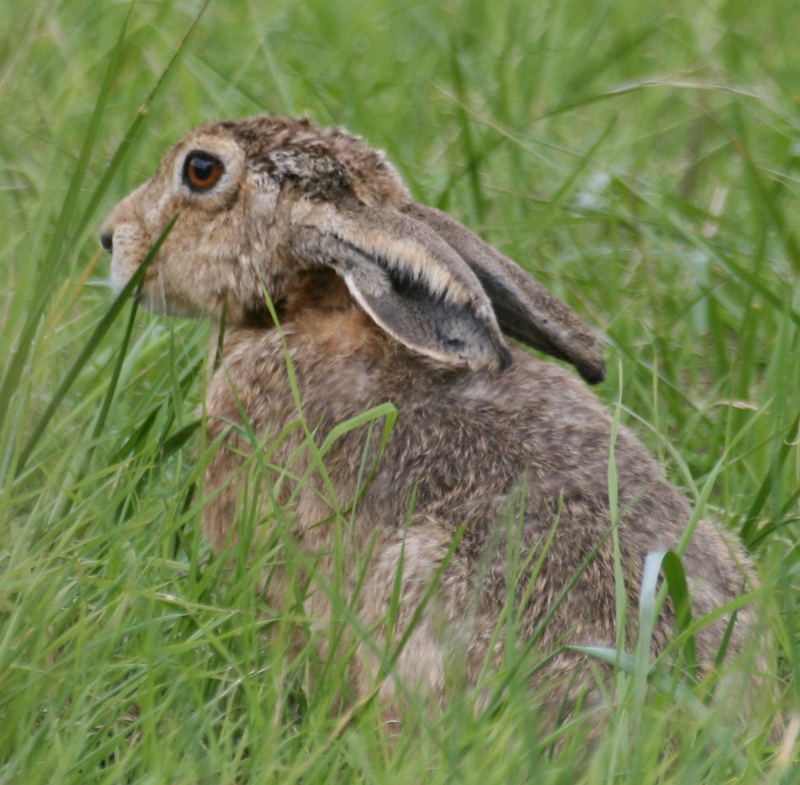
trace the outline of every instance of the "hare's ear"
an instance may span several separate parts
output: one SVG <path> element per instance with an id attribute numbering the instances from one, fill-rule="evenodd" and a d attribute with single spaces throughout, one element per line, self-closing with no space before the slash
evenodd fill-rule
<path id="1" fill-rule="evenodd" d="M 447 214 L 434 208 L 413 204 L 405 208 L 404 212 L 418 221 L 427 224 L 458 253 L 474 272 L 491 301 L 502 330 L 509 335 L 553 356 L 571 362 L 589 384 L 603 381 L 605 372 L 601 346 L 582 319 L 525 272 L 514 262 L 486 243 Z"/>
<path id="2" fill-rule="evenodd" d="M 455 250 L 430 227 L 390 207 L 368 207 L 353 199 L 330 201 L 301 199 L 290 208 L 286 239 L 291 255 L 302 264 L 331 267 L 342 277 L 354 299 L 385 332 L 409 348 L 448 365 L 497 369 L 510 364 L 510 354 L 488 298 L 476 276 Z"/>

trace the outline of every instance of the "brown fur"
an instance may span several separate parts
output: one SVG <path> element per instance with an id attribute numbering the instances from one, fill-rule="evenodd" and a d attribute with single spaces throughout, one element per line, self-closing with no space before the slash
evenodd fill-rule
<path id="1" fill-rule="evenodd" d="M 223 362 L 210 381 L 207 404 L 209 436 L 224 441 L 206 473 L 205 533 L 217 550 L 230 538 L 249 440 L 230 425 L 245 416 L 265 445 L 298 417 L 286 370 L 287 352 L 300 387 L 303 414 L 320 443 L 334 426 L 388 400 L 398 408 L 398 420 L 372 479 L 360 498 L 359 478 L 376 455 L 366 426 L 345 433 L 324 458 L 330 484 L 310 468 L 300 428 L 290 432 L 272 456 L 262 482 L 281 486 L 280 503 L 294 498 L 293 532 L 324 582 L 332 577 L 334 528 L 344 524 L 344 592 L 351 592 L 362 561 L 369 562 L 358 608 L 362 624 L 380 638 L 401 563 L 400 612 L 394 634 L 399 640 L 461 527 L 464 537 L 440 577 L 441 583 L 398 660 L 395 673 L 407 683 L 441 695 L 449 659 L 460 654 L 472 682 L 486 658 L 499 658 L 503 641 L 493 634 L 508 595 L 508 548 L 519 546 L 523 568 L 510 592 L 521 603 L 522 633 L 531 634 L 583 560 L 597 547 L 598 552 L 555 613 L 540 644 L 543 651 L 563 643 L 613 645 L 615 638 L 615 586 L 607 478 L 612 423 L 602 406 L 570 371 L 507 345 L 499 329 L 573 363 L 593 382 L 602 376 L 599 346 L 579 318 L 507 259 L 444 214 L 411 203 L 407 190 L 384 157 L 347 132 L 284 118 L 262 117 L 203 126 L 173 148 L 153 178 L 117 206 L 103 229 L 113 241 L 112 281 L 123 286 L 177 210 L 181 216 L 154 263 L 143 294 L 151 307 L 173 313 L 229 314 Z M 622 428 L 616 442 L 622 560 L 629 603 L 635 609 L 642 566 L 648 552 L 677 547 L 691 508 L 631 433 Z M 751 578 L 743 552 L 708 521 L 700 521 L 684 559 L 697 615 L 708 613 L 733 598 Z M 227 175 L 210 193 L 192 194 L 178 177 L 184 154 L 205 149 L 222 159 Z M 362 648 L 353 675 L 360 690 L 367 692 L 380 666 L 368 647 Z M 722 636 L 722 622 L 699 634 L 699 658 L 710 663 Z M 321 625 L 330 613 L 329 597 L 312 581 L 307 607 Z M 657 652 L 668 639 L 672 618 L 667 608 L 658 621 L 653 645 Z M 552 661 L 546 676 L 570 673 L 577 657 L 564 652 Z M 265 290 L 279 315 L 280 331 L 265 317 L 256 325 L 252 314 L 266 314 Z M 555 534 L 537 576 L 531 570 L 555 526 Z M 335 509 L 357 503 L 346 524 L 336 523 Z M 749 615 L 743 612 L 732 646 L 739 646 Z M 394 685 L 388 680 L 380 692 L 387 705 L 393 701 Z M 269 589 L 278 602 L 282 588 L 279 577 Z M 628 644 L 635 640 L 635 625 L 629 625 Z M 307 477 L 299 486 L 288 478 Z"/>

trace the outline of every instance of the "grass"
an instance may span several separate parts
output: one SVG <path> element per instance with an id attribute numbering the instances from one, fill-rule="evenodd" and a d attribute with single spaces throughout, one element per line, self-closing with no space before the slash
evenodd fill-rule
<path id="1" fill-rule="evenodd" d="M 0 275 L 0 474 L 0 782 L 5 783 L 479 783 L 800 783 L 800 460 L 797 447 L 800 411 L 798 195 L 800 188 L 800 64 L 795 42 L 800 16 L 796 0 L 766 0 L 756 11 L 740 0 L 493 3 L 477 0 L 262 3 L 245 0 L 201 4 L 10 0 L 0 32 Z M 509 686 L 491 713 L 475 713 L 458 689 L 441 715 L 411 717 L 395 741 L 376 733 L 377 708 L 348 702 L 344 660 L 321 664 L 313 649 L 294 646 L 291 632 L 304 622 L 298 594 L 269 613 L 257 596 L 260 576 L 293 553 L 281 538 L 227 560 L 210 558 L 199 529 L 202 470 L 214 445 L 203 444 L 195 426 L 205 383 L 206 324 L 157 319 L 111 297 L 95 234 L 108 208 L 152 171 L 166 147 L 199 121 L 264 112 L 307 113 L 320 123 L 344 123 L 390 153 L 420 200 L 449 210 L 527 267 L 608 336 L 609 378 L 598 392 L 665 463 L 673 480 L 747 542 L 764 581 L 759 613 L 778 650 L 758 700 L 748 705 L 723 679 L 711 704 L 691 684 L 641 691 L 642 647 L 626 661 L 608 702 L 616 708 L 592 745 L 592 718 L 545 729 L 512 659 L 497 679 Z M 670 562 L 676 587 L 681 565 Z"/>

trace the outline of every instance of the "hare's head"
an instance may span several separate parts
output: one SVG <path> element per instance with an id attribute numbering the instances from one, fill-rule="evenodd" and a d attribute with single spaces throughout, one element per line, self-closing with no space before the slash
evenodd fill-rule
<path id="1" fill-rule="evenodd" d="M 444 213 L 413 203 L 397 172 L 381 153 L 369 148 L 361 139 L 339 129 L 321 129 L 304 120 L 261 116 L 237 122 L 222 122 L 199 127 L 172 148 L 153 177 L 124 199 L 113 211 L 102 229 L 101 242 L 112 254 L 111 284 L 122 289 L 172 220 L 176 219 L 146 274 L 142 288 L 143 301 L 154 311 L 184 315 L 225 316 L 230 324 L 270 323 L 265 302 L 269 297 L 280 317 L 304 280 L 322 271 L 389 336 L 416 352 L 450 366 L 498 368 L 510 362 L 504 332 L 550 354 L 571 361 L 588 381 L 600 381 L 604 371 L 599 345 L 580 319 L 513 263 Z M 306 308 L 314 309 L 314 298 L 303 299 Z"/>

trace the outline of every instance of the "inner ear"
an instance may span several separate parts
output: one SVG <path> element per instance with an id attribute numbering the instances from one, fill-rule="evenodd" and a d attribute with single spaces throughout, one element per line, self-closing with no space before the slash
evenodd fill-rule
<path id="1" fill-rule="evenodd" d="M 464 365 L 473 368 L 495 365 L 504 366 L 511 362 L 508 350 L 490 339 L 484 326 L 469 304 L 456 302 L 447 297 L 445 292 L 433 292 L 427 280 L 413 275 L 396 265 L 388 264 L 379 257 L 371 257 L 369 267 L 352 269 L 344 275 L 344 280 L 354 298 L 382 329 L 409 348 L 448 364 Z"/>
<path id="2" fill-rule="evenodd" d="M 306 264 L 329 266 L 340 275 L 353 298 L 382 330 L 410 349 L 447 365 L 474 368 L 504 368 L 510 361 L 510 354 L 489 302 L 477 278 L 453 249 L 428 227 L 390 208 L 351 207 L 336 209 L 329 204 L 303 213 L 303 220 L 290 231 L 291 254 Z"/>

